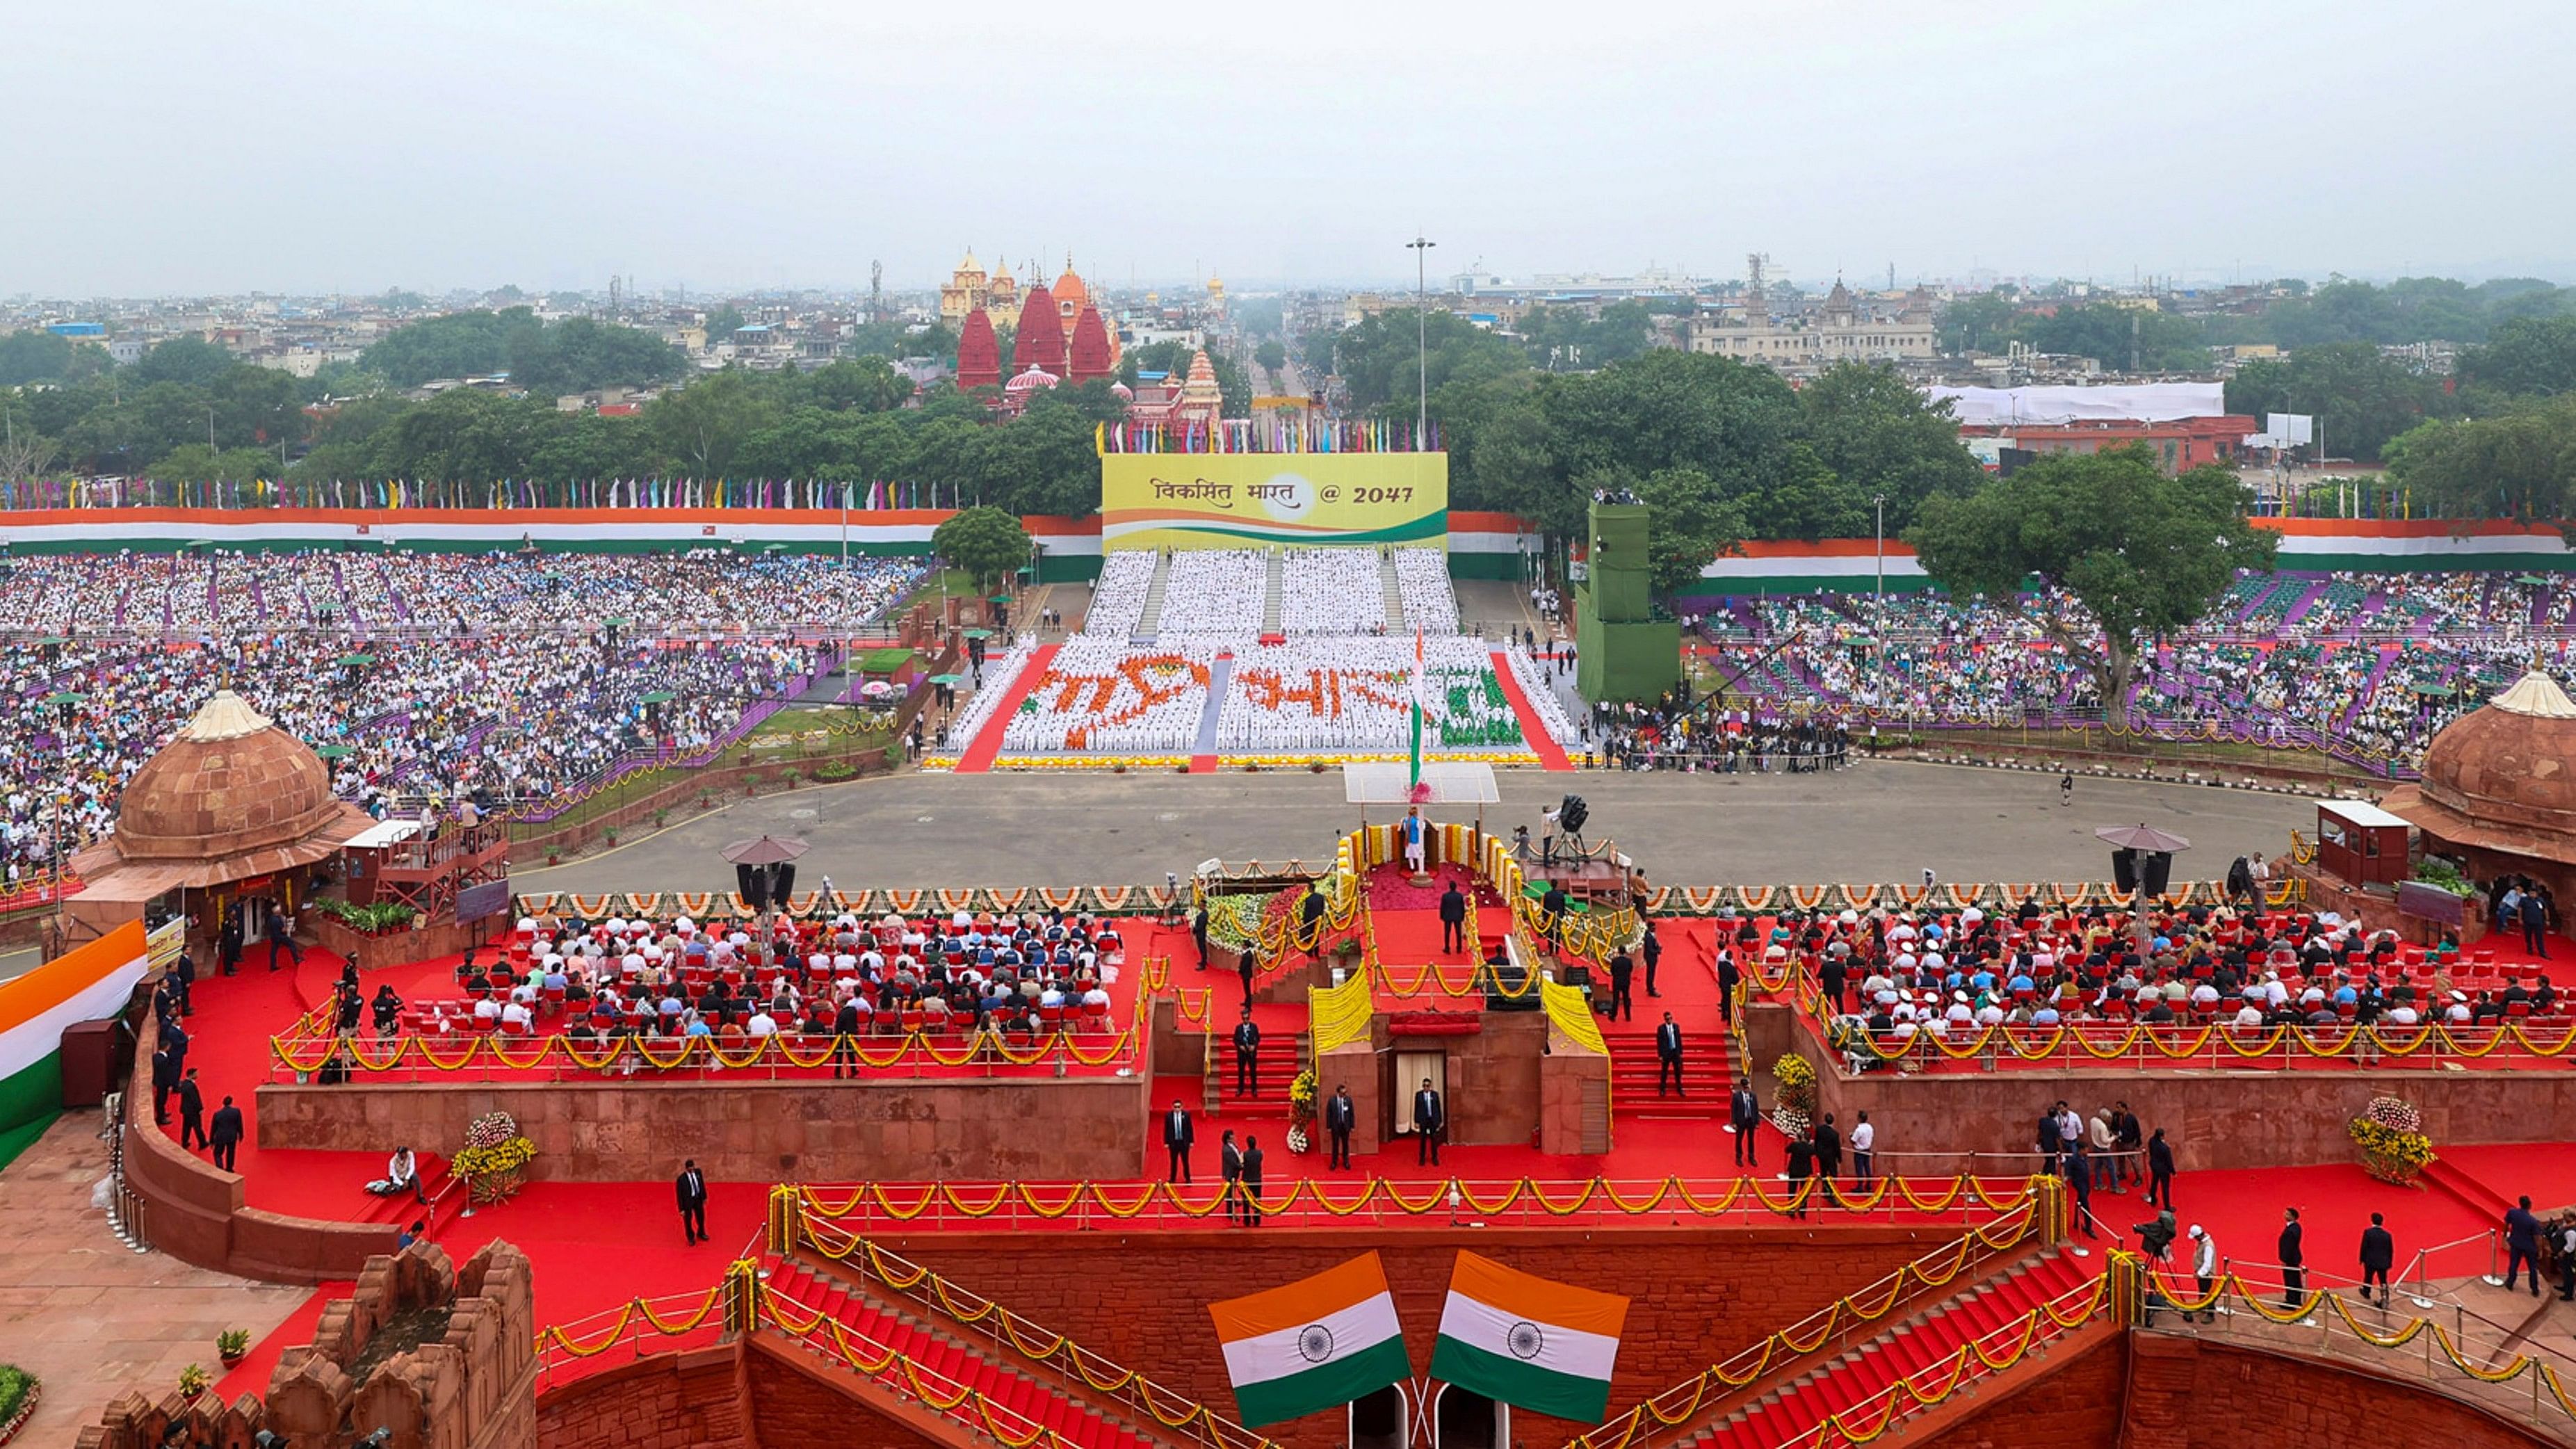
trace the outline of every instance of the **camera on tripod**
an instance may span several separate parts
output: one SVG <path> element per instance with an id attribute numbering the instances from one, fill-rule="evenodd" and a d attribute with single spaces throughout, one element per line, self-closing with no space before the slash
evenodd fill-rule
<path id="1" fill-rule="evenodd" d="M 1588 820 L 1588 805 L 1580 795 L 1568 793 L 1562 797 L 1560 805 L 1555 810 L 1542 812 L 1543 818 L 1553 829 L 1543 842 L 1542 864 L 1555 864 L 1561 842 L 1570 859 L 1581 860 L 1589 854 L 1582 829 Z"/>

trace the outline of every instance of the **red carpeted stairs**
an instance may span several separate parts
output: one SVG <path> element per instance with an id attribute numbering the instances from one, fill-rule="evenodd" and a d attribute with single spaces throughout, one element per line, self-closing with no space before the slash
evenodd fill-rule
<path id="1" fill-rule="evenodd" d="M 1230 1039 L 1220 1041 L 1216 1049 L 1216 1090 L 1210 1105 L 1226 1119 L 1278 1118 L 1283 1122 L 1290 1116 L 1289 1095 L 1293 1081 L 1304 1066 L 1306 1034 L 1266 1029 L 1256 1054 L 1256 1097 L 1238 1095 L 1235 1049 Z"/>
<path id="2" fill-rule="evenodd" d="M 2019 1264 L 2013 1270 L 1915 1316 L 1834 1359 L 1820 1362 L 1740 1407 L 1684 1442 L 1693 1449 L 1769 1449 L 1799 1440 L 1832 1414 L 1867 1405 L 1857 1417 L 1864 1427 L 1880 1422 L 1879 1393 L 1897 1380 L 1945 1361 L 1963 1345 L 2017 1324 L 2026 1312 L 2078 1287 L 2101 1268 L 2100 1262 L 2058 1253 Z M 1985 1344 L 1997 1356 L 2012 1349 L 2020 1338 L 2018 1328 Z M 1915 1402 L 1898 1389 L 1897 1413 L 1902 1416 Z"/>
<path id="3" fill-rule="evenodd" d="M 1722 1031 L 1685 1031 L 1680 1095 L 1657 1096 L 1659 1069 L 1653 1027 L 1622 1022 L 1614 1028 L 1605 1021 L 1602 1029 L 1611 1060 L 1612 1108 L 1617 1117 L 1639 1116 L 1683 1120 L 1720 1120 L 1727 1116 L 1732 1079 L 1728 1036 Z M 1637 1021 L 1644 1024 L 1648 1014 L 1641 1008 Z"/>
<path id="4" fill-rule="evenodd" d="M 1161 1449 L 1161 1442 L 992 1357 L 950 1332 L 934 1328 L 861 1289 L 849 1278 L 767 1255 L 761 1261 L 777 1294 L 807 1312 L 820 1310 L 838 1321 L 848 1336 L 878 1350 L 892 1349 L 913 1361 L 943 1398 L 962 1385 L 983 1395 L 1014 1440 L 1028 1431 L 1027 1424 L 1049 1430 L 1077 1449 Z M 799 1340 L 829 1362 L 855 1374 L 823 1327 Z M 984 1424 L 971 1398 L 948 1414 L 977 1437 L 983 1437 Z M 764 1320 L 764 1331 L 786 1334 L 786 1327 Z M 1012 1424 L 1005 1411 L 1028 1422 Z"/>

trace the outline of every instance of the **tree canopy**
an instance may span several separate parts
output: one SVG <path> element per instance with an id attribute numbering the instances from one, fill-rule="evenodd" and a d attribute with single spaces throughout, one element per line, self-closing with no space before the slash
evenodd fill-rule
<path id="1" fill-rule="evenodd" d="M 2302 348 L 2282 359 L 2247 362 L 2226 384 L 2225 403 L 2229 411 L 2259 418 L 2272 412 L 2316 415 L 2324 435 L 2320 442 L 2330 455 L 2375 461 L 2388 441 L 2429 417 L 2456 410 L 2437 379 L 2424 376 L 2366 343 L 2338 343 Z"/>
<path id="2" fill-rule="evenodd" d="M 1030 562 L 1031 541 L 1019 518 L 1006 510 L 988 505 L 964 509 L 941 523 L 933 532 L 932 547 L 939 559 L 974 576 L 979 586 L 987 589 Z"/>
<path id="3" fill-rule="evenodd" d="M 2427 422 L 2394 440 L 2386 450 L 2392 480 L 2416 493 L 2416 510 L 2428 516 L 2503 518 L 2526 522 L 2554 523 L 2576 541 L 2576 396 L 2564 395 L 2548 399 L 2519 401 L 2498 414 L 2483 418 Z"/>
<path id="4" fill-rule="evenodd" d="M 497 312 L 465 311 L 421 320 L 397 329 L 366 350 L 358 362 L 361 369 L 384 377 L 397 387 L 416 387 L 431 380 L 509 373 L 515 385 L 549 396 L 614 385 L 634 386 L 665 382 L 684 373 L 688 359 L 679 349 L 642 330 L 580 317 L 546 324 L 528 308 L 516 307 Z"/>
<path id="5" fill-rule="evenodd" d="M 2021 591 L 2026 580 L 2063 593 L 2099 628 L 2098 646 L 2069 618 L 2042 604 L 2035 617 L 2044 630 L 2094 675 L 2109 722 L 2123 726 L 2139 650 L 2207 614 L 2242 569 L 2269 571 L 2279 538 L 2245 521 L 2245 487 L 2230 470 L 2209 465 L 2166 479 L 2144 447 L 2131 446 L 2092 454 L 2050 454 L 1969 494 L 1932 498 L 1907 534 L 1927 575 L 1957 598 L 1982 595 L 1991 603 L 2022 612 L 2033 606 Z"/>

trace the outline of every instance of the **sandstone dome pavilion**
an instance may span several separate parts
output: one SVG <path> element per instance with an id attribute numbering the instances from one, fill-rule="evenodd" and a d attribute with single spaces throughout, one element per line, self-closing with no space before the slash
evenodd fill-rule
<path id="1" fill-rule="evenodd" d="M 137 771 L 123 791 L 113 835 L 73 857 L 72 865 L 86 885 L 68 904 L 66 930 L 71 942 L 94 938 L 157 907 L 170 913 L 194 912 L 209 925 L 243 899 L 273 900 L 290 909 L 304 897 L 313 867 L 335 855 L 375 823 L 365 811 L 334 796 L 330 772 L 313 748 L 278 726 L 230 689 L 219 689 L 169 742 Z"/>

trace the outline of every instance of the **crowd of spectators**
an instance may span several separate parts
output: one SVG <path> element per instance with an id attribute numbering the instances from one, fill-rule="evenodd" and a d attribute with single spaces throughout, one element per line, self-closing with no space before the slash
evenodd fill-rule
<path id="1" fill-rule="evenodd" d="M 642 750 L 688 756 L 713 747 L 759 705 L 791 694 L 832 660 L 831 641 L 772 627 L 789 618 L 866 622 L 919 573 L 911 561 L 789 559 L 311 554 L 66 555 L 12 561 L 0 583 L 0 865 L 21 881 L 111 831 L 122 786 L 220 686 L 233 689 L 286 730 L 326 754 L 338 793 L 383 813 L 399 798 L 472 799 L 488 811 L 574 789 Z"/>
<path id="2" fill-rule="evenodd" d="M 2575 592 L 2552 583 L 2476 574 L 2397 574 L 2241 575 L 2209 617 L 2169 638 L 2143 642 L 2129 713 L 2148 729 L 2205 730 L 2216 725 L 2235 738 L 2327 749 L 2369 763 L 2409 769 L 2438 728 L 2510 683 L 2536 657 L 2562 673 L 2576 666 Z M 1743 600 L 1707 618 L 1699 631 L 1738 691 L 1777 701 L 1807 700 L 1846 718 L 1940 727 L 2067 723 L 2100 719 L 2103 704 L 2089 660 L 2099 649 L 2099 631 L 2063 595 L 2026 598 L 2020 611 L 1925 590 L 1890 595 L 1825 593 Z"/>

